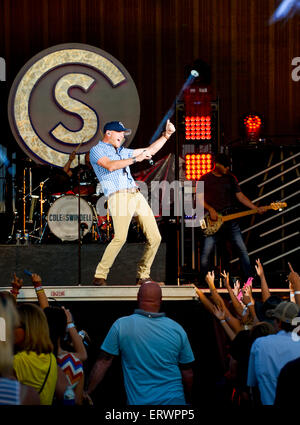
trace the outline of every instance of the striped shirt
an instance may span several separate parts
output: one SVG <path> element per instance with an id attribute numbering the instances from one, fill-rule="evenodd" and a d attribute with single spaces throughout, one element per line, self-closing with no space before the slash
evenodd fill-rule
<path id="1" fill-rule="evenodd" d="M 67 377 L 71 385 L 78 383 L 84 374 L 82 362 L 72 353 L 70 352 L 65 352 L 57 356 L 57 363 L 59 366 L 63 371 Z"/>
<path id="2" fill-rule="evenodd" d="M 16 380 L 5 378 L 0 378 L 0 405 L 19 405 L 21 404 L 20 399 L 20 383 Z"/>
<path id="3" fill-rule="evenodd" d="M 97 161 L 102 157 L 108 157 L 112 161 L 132 158 L 134 150 L 122 147 L 115 149 L 111 144 L 100 141 L 90 150 L 90 162 L 101 185 L 105 196 L 109 196 L 113 193 L 123 189 L 134 188 L 137 186 L 131 174 L 129 166 L 113 171 L 109 171 L 105 168 L 97 164 Z"/>

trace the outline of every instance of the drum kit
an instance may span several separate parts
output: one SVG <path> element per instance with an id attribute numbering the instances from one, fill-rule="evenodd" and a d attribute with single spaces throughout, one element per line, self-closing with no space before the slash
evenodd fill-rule
<path id="1" fill-rule="evenodd" d="M 17 190 L 16 203 L 16 208 L 9 241 L 15 241 L 17 245 L 33 243 L 74 241 L 84 238 L 91 242 L 107 243 L 113 238 L 113 225 L 108 209 L 106 215 L 100 215 L 104 210 L 97 212 L 97 202 L 104 196 L 100 184 L 97 180 L 92 169 L 86 170 L 80 175 L 79 183 L 71 180 L 63 170 L 35 165 L 29 159 L 29 164 L 23 169 L 22 189 Z M 43 179 L 40 170 L 46 170 L 47 178 Z M 34 177 L 38 178 L 33 186 Z"/>

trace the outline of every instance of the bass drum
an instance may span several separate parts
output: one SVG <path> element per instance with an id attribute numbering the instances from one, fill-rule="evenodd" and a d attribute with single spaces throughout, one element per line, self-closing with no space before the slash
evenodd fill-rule
<path id="1" fill-rule="evenodd" d="M 56 236 L 63 241 L 69 241 L 78 240 L 78 200 L 78 196 L 72 195 L 66 195 L 57 199 L 50 207 L 47 216 L 47 220 L 50 231 Z M 80 201 L 80 220 L 84 228 L 83 232 L 83 236 L 90 232 L 93 222 L 93 212 L 91 207 L 88 202 L 81 198 Z"/>

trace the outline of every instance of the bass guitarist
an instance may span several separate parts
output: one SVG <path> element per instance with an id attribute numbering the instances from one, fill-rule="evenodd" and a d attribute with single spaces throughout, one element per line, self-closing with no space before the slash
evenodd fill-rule
<path id="1" fill-rule="evenodd" d="M 257 207 L 243 194 L 236 178 L 230 171 L 230 159 L 224 154 L 217 154 L 215 157 L 215 166 L 212 171 L 202 176 L 200 180 L 204 182 L 204 208 L 209 214 L 211 220 L 216 222 L 219 213 L 225 214 L 234 208 L 236 199 L 245 206 L 251 209 L 256 209 L 260 214 L 266 211 L 266 207 Z M 250 261 L 246 246 L 243 240 L 239 225 L 237 221 L 228 221 L 221 227 L 219 231 L 212 235 L 205 237 L 201 245 L 200 264 L 200 277 L 202 282 L 206 275 L 209 269 L 209 259 L 215 244 L 221 240 L 228 240 L 232 242 L 238 250 L 238 254 L 240 259 L 244 277 L 246 279 L 252 275 Z"/>

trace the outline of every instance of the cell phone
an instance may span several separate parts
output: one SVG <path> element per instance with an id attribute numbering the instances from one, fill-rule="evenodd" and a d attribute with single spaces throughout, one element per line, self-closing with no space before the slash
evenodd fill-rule
<path id="1" fill-rule="evenodd" d="M 24 273 L 30 277 L 32 276 L 32 273 L 29 271 L 25 269 L 24 268 Z"/>
<path id="2" fill-rule="evenodd" d="M 240 301 L 243 296 L 242 290 L 240 290 L 237 296 L 237 299 Z"/>
<path id="3" fill-rule="evenodd" d="M 244 288 L 248 286 L 251 286 L 252 284 L 253 278 L 251 277 L 249 277 L 247 281 L 244 285 Z"/>

